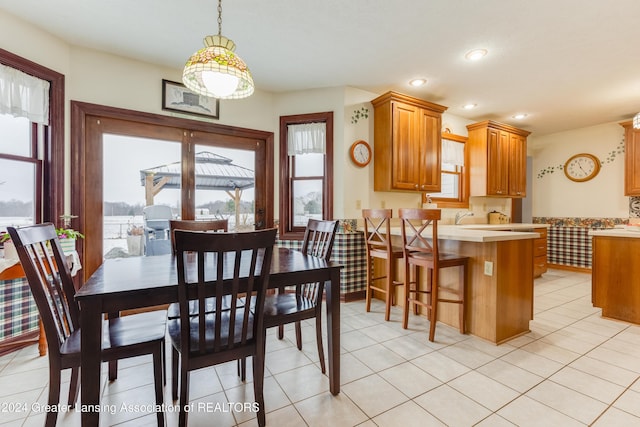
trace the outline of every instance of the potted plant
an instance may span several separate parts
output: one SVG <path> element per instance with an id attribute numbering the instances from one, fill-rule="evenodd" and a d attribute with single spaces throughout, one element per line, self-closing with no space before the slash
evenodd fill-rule
<path id="1" fill-rule="evenodd" d="M 79 238 L 84 238 L 83 234 L 73 229 L 69 228 L 56 228 L 56 233 L 60 242 L 62 249 L 65 254 L 75 251 L 76 240 Z"/>

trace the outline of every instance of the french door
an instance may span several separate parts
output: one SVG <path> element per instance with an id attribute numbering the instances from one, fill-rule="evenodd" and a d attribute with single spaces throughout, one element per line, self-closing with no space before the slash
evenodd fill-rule
<path id="1" fill-rule="evenodd" d="M 251 215 L 236 214 L 230 223 L 242 222 L 246 226 L 258 228 L 273 227 L 273 134 L 271 133 L 114 108 L 72 101 L 72 139 L 71 214 L 78 216 L 71 225 L 84 233 L 86 238 L 79 242 L 85 280 L 102 263 L 105 253 L 105 224 L 105 209 L 115 209 L 105 198 L 117 193 L 123 197 L 133 191 L 141 191 L 143 170 L 159 171 L 169 164 L 179 170 L 179 183 L 162 189 L 154 196 L 158 203 L 171 205 L 176 217 L 191 219 L 205 215 L 225 215 L 200 206 L 206 206 L 207 192 L 195 176 L 199 173 L 198 162 L 207 162 L 214 156 L 217 160 L 230 156 L 227 152 L 249 153 L 252 164 L 236 165 L 254 173 L 254 185 L 241 191 L 252 191 L 254 200 Z M 143 160 L 139 178 L 113 184 L 124 172 L 124 163 L 130 163 L 131 157 Z M 159 157 L 153 149 L 167 151 L 167 157 Z M 237 196 L 238 191 L 230 191 L 228 197 Z M 148 196 L 139 202 L 148 204 Z M 168 163 L 160 159 L 169 159 Z M 240 203 L 239 197 L 234 203 Z"/>

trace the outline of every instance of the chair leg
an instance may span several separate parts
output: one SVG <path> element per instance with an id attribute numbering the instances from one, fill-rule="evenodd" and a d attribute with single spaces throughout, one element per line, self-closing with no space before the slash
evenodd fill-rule
<path id="1" fill-rule="evenodd" d="M 371 300 L 373 292 L 371 288 L 372 280 L 372 259 L 367 256 L 366 265 L 366 269 L 367 267 L 366 274 L 366 312 L 370 312 Z"/>
<path id="2" fill-rule="evenodd" d="M 284 325 L 279 325 L 278 328 L 278 339 L 281 340 L 284 338 Z"/>
<path id="3" fill-rule="evenodd" d="M 49 389 L 48 404 L 51 407 L 53 407 L 59 403 L 61 375 L 61 371 L 58 366 L 50 366 L 49 375 Z M 57 411 L 49 411 L 46 416 L 45 427 L 55 427 L 57 418 Z M 51 364 L 51 357 L 50 362 Z"/>
<path id="4" fill-rule="evenodd" d="M 163 338 L 161 346 L 162 358 L 162 364 L 163 384 L 166 386 L 167 375 L 166 370 L 166 344 L 164 339 Z"/>
<path id="5" fill-rule="evenodd" d="M 237 359 L 237 374 L 243 382 L 246 381 L 246 357 L 242 357 L 244 358 Z"/>
<path id="6" fill-rule="evenodd" d="M 319 360 L 321 368 L 322 374 L 326 373 L 325 364 L 324 351 L 323 347 L 322 334 L 321 310 L 317 310 L 316 315 L 316 337 L 318 352 Z"/>
<path id="7" fill-rule="evenodd" d="M 300 321 L 296 321 L 298 322 L 295 322 L 295 326 L 296 342 L 298 350 L 302 351 L 302 340 L 301 325 Z"/>
<path id="8" fill-rule="evenodd" d="M 258 339 L 256 345 L 256 353 L 253 357 L 253 367 L 254 399 L 258 406 L 257 420 L 260 427 L 266 426 L 266 421 L 264 401 L 264 395 L 263 390 L 264 386 L 265 354 L 266 330 L 264 330 Z"/>
<path id="9" fill-rule="evenodd" d="M 405 301 L 403 311 L 403 328 L 406 329 L 408 328 L 408 318 L 410 307 L 411 290 L 410 269 L 410 265 L 407 263 L 405 263 L 405 274 L 404 293 L 404 297 Z"/>
<path id="10" fill-rule="evenodd" d="M 158 407 L 162 407 L 163 401 L 163 387 L 164 377 L 163 372 L 164 370 L 163 353 L 164 339 L 153 352 L 154 383 L 155 385 L 155 392 L 156 404 Z M 164 417 L 164 412 L 160 410 L 156 412 L 158 426 L 165 426 Z"/>
<path id="11" fill-rule="evenodd" d="M 71 376 L 69 390 L 68 401 L 68 405 L 73 409 L 77 400 L 80 382 L 79 380 L 80 368 L 75 366 L 71 371 Z"/>
<path id="12" fill-rule="evenodd" d="M 117 378 L 118 361 L 117 360 L 113 360 L 108 362 L 108 375 L 109 381 L 115 381 Z"/>
<path id="13" fill-rule="evenodd" d="M 392 259 L 388 258 L 386 260 L 386 274 L 387 288 L 385 298 L 385 321 L 390 321 L 390 313 L 392 293 L 394 289 L 393 288 L 392 263 Z"/>
<path id="14" fill-rule="evenodd" d="M 462 277 L 463 275 L 462 281 L 460 286 L 459 297 L 460 302 L 459 305 L 459 311 L 460 333 L 465 335 L 465 294 L 467 275 L 467 268 L 466 263 L 462 265 L 463 272 Z"/>
<path id="15" fill-rule="evenodd" d="M 438 295 L 438 274 L 437 270 L 431 270 L 431 277 L 430 310 L 429 320 L 430 322 L 429 337 L 429 341 L 434 342 L 435 335 L 435 331 L 437 319 Z"/>
<path id="16" fill-rule="evenodd" d="M 184 366 L 182 366 L 180 372 L 180 397 L 179 420 L 179 426 L 187 426 L 188 413 L 185 409 L 189 402 L 189 371 L 186 370 Z"/>
<path id="17" fill-rule="evenodd" d="M 174 402 L 178 399 L 178 377 L 179 359 L 180 355 L 178 351 L 173 347 L 172 356 L 172 396 Z"/>

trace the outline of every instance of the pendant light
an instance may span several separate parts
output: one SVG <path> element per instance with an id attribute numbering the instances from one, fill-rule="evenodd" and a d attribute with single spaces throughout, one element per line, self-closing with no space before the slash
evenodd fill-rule
<path id="1" fill-rule="evenodd" d="M 222 0 L 218 0 L 218 34 L 205 37 L 204 41 L 205 47 L 197 51 L 187 60 L 183 73 L 183 82 L 187 88 L 200 95 L 222 99 L 238 99 L 248 97 L 254 93 L 254 83 L 250 72 L 244 61 L 234 53 L 235 43 L 221 34 L 222 22 Z"/>
<path id="2" fill-rule="evenodd" d="M 635 115 L 633 119 L 633 128 L 636 129 L 640 129 L 640 113 L 639 113 Z"/>

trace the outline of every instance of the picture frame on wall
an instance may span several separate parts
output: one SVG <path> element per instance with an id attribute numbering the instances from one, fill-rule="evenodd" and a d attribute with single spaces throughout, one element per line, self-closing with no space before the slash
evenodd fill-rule
<path id="1" fill-rule="evenodd" d="M 162 79 L 162 109 L 164 110 L 190 114 L 193 115 L 215 119 L 219 119 L 219 99 L 200 95 L 189 90 L 186 86 L 181 83 Z"/>

